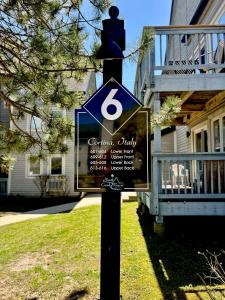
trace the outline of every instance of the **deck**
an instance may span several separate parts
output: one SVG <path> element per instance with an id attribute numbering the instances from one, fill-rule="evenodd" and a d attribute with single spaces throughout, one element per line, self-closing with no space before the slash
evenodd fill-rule
<path id="1" fill-rule="evenodd" d="M 144 27 L 143 35 L 152 36 L 151 44 L 144 54 L 139 57 L 135 83 L 135 94 L 146 106 L 151 108 L 155 115 L 160 114 L 160 108 L 167 96 L 178 96 L 181 100 L 181 110 L 173 121 L 172 125 L 187 125 L 192 127 L 198 124 L 200 120 L 207 120 L 208 115 L 214 110 L 224 106 L 225 92 L 225 25 L 191 25 L 189 26 L 172 26 Z M 199 153 L 161 153 L 161 127 L 157 124 L 154 128 L 154 143 L 152 149 L 152 164 L 151 189 L 150 193 L 140 193 L 141 199 L 149 208 L 151 214 L 155 215 L 158 220 L 164 216 L 199 215 L 203 216 L 225 215 L 225 153 L 221 152 Z M 207 148 L 212 151 L 211 145 Z"/>
<path id="2" fill-rule="evenodd" d="M 172 94 L 181 98 L 182 102 L 181 112 L 177 119 L 177 124 L 188 123 L 189 117 L 193 112 L 202 111 L 207 108 L 209 101 L 213 98 L 224 96 L 225 68 L 225 25 L 194 25 L 190 26 L 173 26 L 145 27 L 143 34 L 153 34 L 152 43 L 141 59 L 138 64 L 136 75 L 135 95 L 148 107 L 154 100 L 155 95 L 158 93 L 162 104 L 166 97 Z"/>
<path id="3" fill-rule="evenodd" d="M 168 216 L 169 215 L 225 215 L 225 153 L 153 153 L 153 161 L 152 170 L 154 170 L 154 176 L 152 176 L 152 188 L 150 193 L 141 193 L 142 200 L 149 208 L 151 213 L 154 215 Z"/>

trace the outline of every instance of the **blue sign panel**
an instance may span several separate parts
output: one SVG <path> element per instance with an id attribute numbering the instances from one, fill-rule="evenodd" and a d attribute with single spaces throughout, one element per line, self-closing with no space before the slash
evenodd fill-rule
<path id="1" fill-rule="evenodd" d="M 142 109 L 142 104 L 122 86 L 113 79 L 97 91 L 83 106 L 83 108 L 75 111 L 76 127 L 76 156 L 75 189 L 82 191 L 135 191 L 133 190 L 145 191 L 149 190 L 149 167 L 150 137 L 149 126 L 150 122 L 149 117 L 149 110 Z"/>
<path id="2" fill-rule="evenodd" d="M 119 84 L 116 80 L 112 78 L 94 94 L 89 99 L 83 106 L 84 109 L 112 135 L 113 135 L 139 110 L 143 106 L 141 102 L 132 95 L 126 88 Z M 104 121 L 107 120 L 107 122 Z"/>

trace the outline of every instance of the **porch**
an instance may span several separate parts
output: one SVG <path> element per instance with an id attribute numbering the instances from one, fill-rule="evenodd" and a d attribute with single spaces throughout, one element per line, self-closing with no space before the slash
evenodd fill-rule
<path id="1" fill-rule="evenodd" d="M 169 153 L 154 153 L 153 156 L 152 170 L 154 170 L 154 176 L 152 176 L 151 191 L 150 193 L 141 193 L 142 202 L 149 208 L 151 214 L 158 216 L 192 215 L 205 215 L 203 216 L 225 215 L 225 157 L 223 153 Z"/>
<path id="2" fill-rule="evenodd" d="M 216 142 L 212 142 L 213 123 L 209 118 L 210 114 L 225 107 L 225 25 L 192 25 L 190 26 L 176 26 L 144 27 L 143 36 L 147 34 L 153 36 L 151 45 L 139 59 L 136 75 L 135 94 L 146 106 L 151 108 L 156 116 L 160 113 L 160 109 L 167 96 L 178 96 L 181 100 L 181 109 L 171 125 L 185 125 L 192 128 L 203 121 L 207 123 L 208 132 L 206 137 L 203 130 L 199 133 L 202 147 L 189 147 L 190 151 L 207 151 L 209 152 L 161 153 L 161 128 L 157 124 L 154 129 L 154 142 L 152 148 L 152 164 L 151 189 L 150 193 L 140 193 L 141 201 L 148 207 L 151 214 L 155 216 L 158 223 L 162 222 L 163 216 L 182 216 L 189 215 L 214 216 L 225 215 L 225 156 L 223 144 L 225 144 L 225 135 L 220 131 L 220 147 L 216 147 Z M 189 130 L 190 140 L 194 137 Z M 223 123 L 221 118 L 221 128 Z M 202 150 L 204 145 L 206 150 Z"/>
<path id="3" fill-rule="evenodd" d="M 190 25 L 188 26 L 161 26 L 153 27 L 145 26 L 143 32 L 143 39 L 146 35 L 151 37 L 151 42 L 149 47 L 139 60 L 136 75 L 136 79 L 135 92 L 137 96 L 146 102 L 148 99 L 148 92 L 159 92 L 180 91 L 190 90 L 194 91 L 203 90 L 221 90 L 225 87 L 223 81 L 225 77 L 225 63 L 224 59 L 225 55 L 225 25 Z M 198 83 L 195 82 L 198 78 Z M 178 84 L 175 82 L 178 80 Z"/>

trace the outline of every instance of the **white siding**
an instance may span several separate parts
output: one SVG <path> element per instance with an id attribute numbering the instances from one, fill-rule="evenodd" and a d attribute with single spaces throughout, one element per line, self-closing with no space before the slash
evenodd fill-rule
<path id="1" fill-rule="evenodd" d="M 26 161 L 28 156 L 27 154 L 16 154 L 12 155 L 17 159 L 15 163 L 14 168 L 11 172 L 10 177 L 10 194 L 16 194 L 28 196 L 36 196 L 40 195 L 40 191 L 35 184 L 33 178 L 26 178 L 26 171 L 27 165 Z M 65 157 L 65 173 L 67 180 L 66 189 L 66 193 L 67 191 L 71 197 L 78 193 L 74 191 L 74 173 L 75 163 L 74 150 L 75 144 L 74 139 L 70 140 L 68 138 L 66 142 L 69 149 Z M 91 73 L 88 77 L 87 81 L 84 86 L 85 90 L 86 98 L 88 98 L 96 89 L 95 75 Z M 24 130 L 28 129 L 27 123 L 29 119 L 27 116 L 23 120 L 19 122 L 20 127 Z M 74 110 L 66 112 L 67 119 L 72 119 L 74 122 Z M 49 167 L 48 162 L 44 161 L 43 163 L 44 167 L 43 169 L 45 174 Z M 74 81 L 70 81 L 70 88 L 76 90 L 75 83 Z"/>
<path id="2" fill-rule="evenodd" d="M 174 4 L 171 22 L 171 25 L 188 25 L 190 22 L 200 2 L 200 0 L 174 0 Z M 214 0 L 209 2 L 203 14 L 200 18 L 198 23 L 201 24 L 218 24 L 219 20 L 223 14 L 225 10 L 225 1 L 223 0 Z"/>
<path id="3" fill-rule="evenodd" d="M 187 132 L 189 132 L 189 130 L 187 126 L 178 126 L 176 127 L 177 143 L 177 152 L 191 152 L 191 136 L 187 137 Z"/>
<path id="4" fill-rule="evenodd" d="M 194 13 L 200 2 L 200 0 L 174 0 L 173 15 L 171 22 L 171 25 L 185 25 L 189 24 L 192 18 Z"/>
<path id="5" fill-rule="evenodd" d="M 164 153 L 173 153 L 175 151 L 174 142 L 173 143 L 175 136 L 175 132 L 171 132 L 171 133 L 166 134 L 161 137 L 161 152 Z M 151 142 L 151 149 L 153 149 L 153 145 L 154 141 L 153 139 Z"/>

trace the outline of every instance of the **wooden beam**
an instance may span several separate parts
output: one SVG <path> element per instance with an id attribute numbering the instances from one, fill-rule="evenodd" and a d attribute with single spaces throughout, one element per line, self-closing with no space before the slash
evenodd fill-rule
<path id="1" fill-rule="evenodd" d="M 206 109 L 208 110 L 212 109 L 212 108 L 217 106 L 221 104 L 225 101 L 225 91 L 221 91 L 223 92 L 220 92 L 208 101 L 206 105 Z"/>
<path id="2" fill-rule="evenodd" d="M 185 125 L 184 121 L 183 123 L 183 118 L 181 117 L 177 117 L 177 118 L 171 121 L 170 125 L 178 126 Z"/>
<path id="3" fill-rule="evenodd" d="M 205 104 L 183 104 L 181 107 L 181 113 L 185 113 L 198 112 L 203 111 L 205 108 Z"/>
<path id="4" fill-rule="evenodd" d="M 194 92 L 195 91 L 191 91 L 187 92 L 183 92 L 180 97 L 182 101 L 181 104 L 182 104 L 190 98 L 190 97 Z"/>

